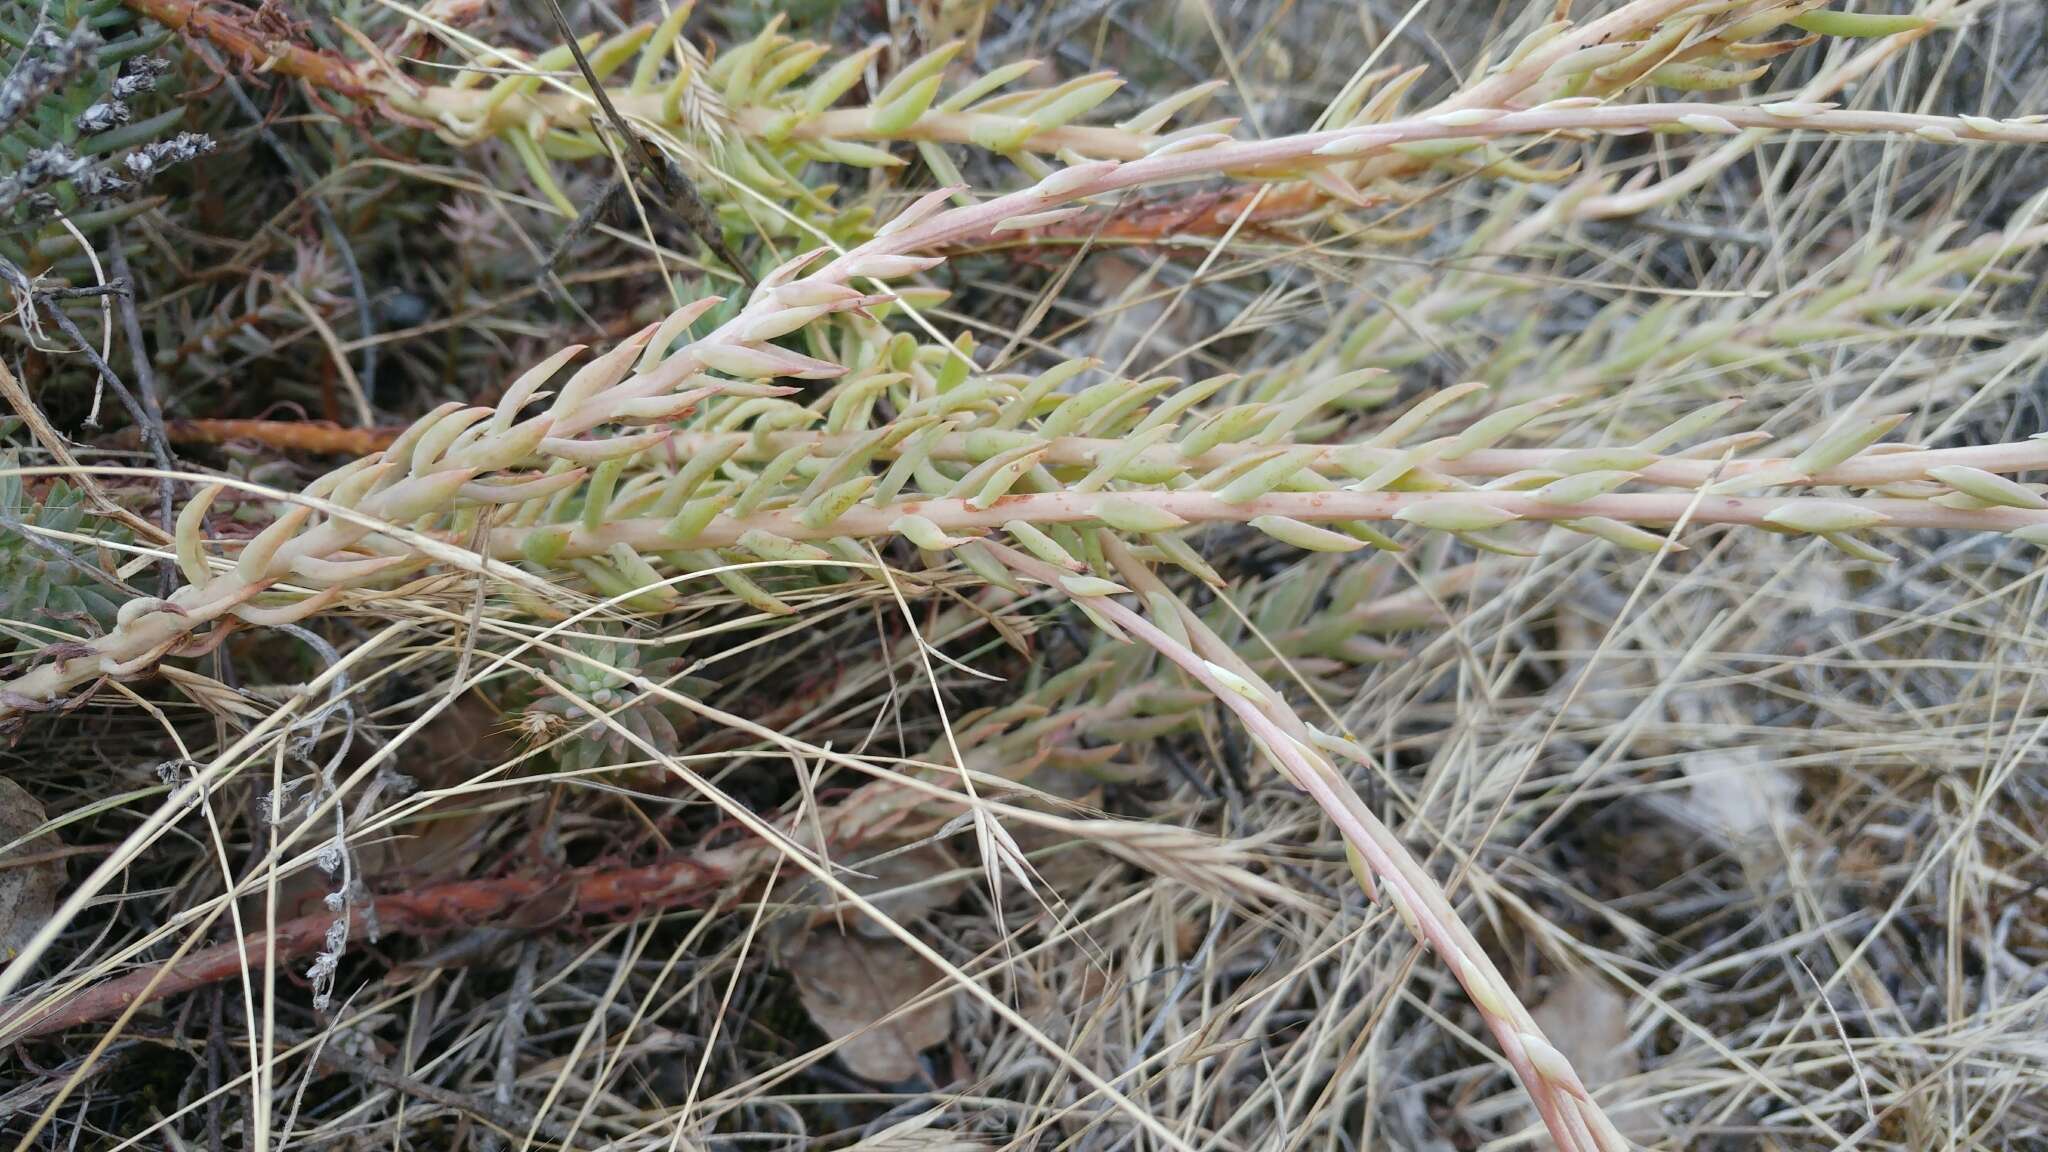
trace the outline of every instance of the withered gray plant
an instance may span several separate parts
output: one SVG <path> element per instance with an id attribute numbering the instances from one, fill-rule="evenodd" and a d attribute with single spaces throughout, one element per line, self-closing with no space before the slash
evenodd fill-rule
<path id="1" fill-rule="evenodd" d="M 57 216 L 74 216 L 73 227 L 99 228 L 137 214 L 133 195 L 161 171 L 211 151 L 214 142 L 203 134 L 178 130 L 184 111 L 176 106 L 151 108 L 147 102 L 169 65 L 163 57 L 151 54 L 166 38 L 104 0 L 52 0 L 48 3 L 18 5 L 0 16 L 0 40 L 10 48 L 0 66 L 0 154 L 8 168 L 0 174 L 0 255 L 16 268 L 39 272 L 50 254 L 37 247 Z"/>

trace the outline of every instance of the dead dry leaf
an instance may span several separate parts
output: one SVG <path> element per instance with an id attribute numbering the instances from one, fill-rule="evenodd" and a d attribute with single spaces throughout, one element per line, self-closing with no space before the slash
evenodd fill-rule
<path id="1" fill-rule="evenodd" d="M 424 732 L 414 754 L 401 759 L 402 768 L 423 791 L 455 788 L 517 756 L 518 745 L 499 714 L 474 693 L 459 700 Z M 374 863 L 377 870 L 411 876 L 465 875 L 478 862 L 483 836 L 492 821 L 481 800 L 452 796 L 427 806 L 388 843 L 387 855 Z"/>
<path id="2" fill-rule="evenodd" d="M 912 1078 L 919 1072 L 918 1053 L 943 1042 L 952 1034 L 953 997 L 951 993 L 897 1014 L 896 1010 L 916 999 L 942 979 L 940 971 L 900 942 L 842 935 L 827 926 L 791 942 L 785 964 L 813 1021 L 831 1039 L 846 1041 L 836 1052 L 851 1072 L 869 1080 L 892 1083 Z"/>
<path id="3" fill-rule="evenodd" d="M 1700 751 L 1683 759 L 1683 770 L 1690 784 L 1684 813 L 1709 834 L 1724 839 L 1730 847 L 1771 835 L 1775 829 L 1797 824 L 1795 804 L 1800 787 L 1796 778 L 1752 748 Z"/>
<path id="4" fill-rule="evenodd" d="M 926 843 L 891 851 L 852 866 L 859 874 L 846 877 L 847 885 L 898 924 L 910 924 L 957 900 L 966 888 L 966 878 L 950 854 L 939 844 Z M 844 910 L 849 927 L 866 937 L 878 939 L 889 936 L 887 929 L 862 913 Z"/>
<path id="5" fill-rule="evenodd" d="M 0 848 L 13 845 L 0 854 L 0 961 L 14 959 L 52 915 L 67 878 L 63 859 L 53 856 L 63 845 L 54 833 L 31 835 L 47 821 L 44 806 L 10 778 L 0 777 Z M 44 855 L 52 858 L 29 861 Z"/>

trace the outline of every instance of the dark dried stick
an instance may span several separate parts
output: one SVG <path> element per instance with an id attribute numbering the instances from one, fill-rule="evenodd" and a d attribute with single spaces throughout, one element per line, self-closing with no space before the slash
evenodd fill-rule
<path id="1" fill-rule="evenodd" d="M 128 295 L 128 286 L 125 277 L 117 276 L 106 284 L 69 287 L 61 287 L 38 290 L 41 295 L 54 300 L 97 298 L 104 296 L 122 297 Z"/>
<path id="2" fill-rule="evenodd" d="M 598 196 L 581 210 L 577 216 L 556 240 L 542 262 L 536 281 L 558 293 L 565 304 L 594 329 L 603 331 L 602 326 L 578 303 L 559 273 L 559 267 L 574 245 L 584 238 L 606 214 L 625 187 L 624 177 L 615 174 L 608 178 Z"/>
<path id="3" fill-rule="evenodd" d="M 556 876 L 524 876 L 449 882 L 352 903 L 347 912 L 351 933 L 360 931 L 374 914 L 383 933 L 418 935 L 485 924 L 511 916 L 562 886 L 569 887 L 574 914 L 587 917 L 622 911 L 640 912 L 708 902 L 717 897 L 731 874 L 725 869 L 687 857 L 658 864 L 616 869 L 583 869 Z M 323 950 L 336 914 L 323 911 L 279 924 L 273 933 L 247 935 L 242 941 L 194 951 L 169 965 L 153 965 L 88 987 L 66 1001 L 38 1013 L 24 1014 L 18 1008 L 0 1021 L 0 1044 L 50 1034 L 118 1014 L 138 1001 L 152 1002 L 231 978 L 248 969 L 299 960 Z"/>
<path id="4" fill-rule="evenodd" d="M 518 1054 L 526 1036 L 527 1017 L 533 1006 L 532 1001 L 540 952 L 539 943 L 529 938 L 521 944 L 519 957 L 501 1026 L 492 1095 L 499 1107 L 511 1107 L 517 1075 Z"/>
<path id="5" fill-rule="evenodd" d="M 210 1027 L 205 1047 L 206 1057 L 206 1120 L 209 1152 L 224 1152 L 223 1116 L 224 1103 L 220 1089 L 224 1079 L 224 1056 L 227 1032 L 224 1016 L 224 995 L 217 990 L 209 999 Z"/>
<path id="6" fill-rule="evenodd" d="M 93 63 L 95 51 L 103 42 L 88 23 L 81 22 L 61 37 L 40 16 L 14 66 L 0 82 L 0 131 L 10 130 L 48 96 L 62 88 Z"/>
<path id="7" fill-rule="evenodd" d="M 519 1132 L 533 1124 L 533 1113 L 517 1104 L 493 1103 L 477 1097 L 437 1086 L 377 1064 L 348 1055 L 328 1046 L 319 1051 L 318 1062 L 336 1071 L 441 1107 L 465 1113 L 508 1133 Z M 538 1125 L 539 1133 L 551 1141 L 569 1142 L 571 1131 L 567 1125 L 545 1120 Z"/>
<path id="8" fill-rule="evenodd" d="M 613 175 L 606 182 L 599 194 L 583 208 L 557 239 L 545 258 L 542 273 L 543 278 L 554 279 L 557 267 L 573 245 L 587 235 L 607 213 L 624 188 L 624 181 L 619 175 Z"/>
<path id="9" fill-rule="evenodd" d="M 142 406 L 157 437 L 165 443 L 165 453 L 175 466 L 174 457 L 170 457 L 159 387 L 144 343 L 133 291 L 119 294 L 116 304 L 125 337 L 130 347 L 131 363 Z M 125 253 L 123 232 L 116 227 L 111 248 L 111 260 L 119 283 L 133 285 L 134 279 Z M 173 484 L 167 477 L 158 484 L 158 519 L 167 535 L 173 531 Z M 169 596 L 177 576 L 175 563 L 167 560 L 159 564 L 159 597 Z"/>
<path id="10" fill-rule="evenodd" d="M 175 469 L 160 414 L 155 416 L 140 403 L 134 394 L 92 346 L 89 340 L 65 312 L 44 294 L 37 292 L 32 295 L 35 302 L 84 354 L 95 368 L 104 384 L 112 390 L 138 430 L 144 447 L 149 451 L 157 468 L 167 473 Z M 159 480 L 159 502 L 168 526 L 168 512 L 172 482 L 167 476 Z"/>

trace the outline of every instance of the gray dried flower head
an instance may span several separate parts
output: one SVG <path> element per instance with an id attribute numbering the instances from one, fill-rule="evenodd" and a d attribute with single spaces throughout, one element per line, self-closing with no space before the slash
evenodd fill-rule
<path id="1" fill-rule="evenodd" d="M 9 129 L 46 97 L 69 83 L 91 64 L 103 40 L 89 25 L 82 23 L 63 35 L 45 26 L 32 35 L 14 67 L 0 83 L 0 132 Z"/>
<path id="2" fill-rule="evenodd" d="M 345 952 L 349 933 L 348 917 L 343 915 L 329 925 L 324 938 L 324 948 L 306 972 L 306 976 L 313 986 L 313 1007 L 323 1012 L 331 1003 L 334 981 L 340 960 Z"/>
<path id="3" fill-rule="evenodd" d="M 0 166 L 0 222 L 42 227 L 60 214 L 95 209 L 126 195 L 167 168 L 212 150 L 213 142 L 204 134 L 183 132 L 166 139 L 150 140 L 154 109 L 136 102 L 155 90 L 170 66 L 161 58 L 142 56 L 121 60 L 140 42 L 136 36 L 116 36 L 111 48 L 102 33 L 123 23 L 118 4 L 66 0 L 47 6 L 46 23 L 9 44 L 0 38 L 0 51 L 10 63 L 0 83 L 0 129 L 14 163 Z M 61 32 L 59 25 L 74 21 L 76 26 Z"/>
<path id="4" fill-rule="evenodd" d="M 61 206 L 56 196 L 44 186 L 67 182 L 88 203 L 115 198 L 143 184 L 164 169 L 213 151 L 214 141 L 204 134 L 185 132 L 173 138 L 144 145 L 125 154 L 117 161 L 96 161 L 75 155 L 61 144 L 30 153 L 28 161 L 15 175 L 0 177 L 0 209 L 22 199 L 45 213 Z"/>
<path id="5" fill-rule="evenodd" d="M 204 134 L 189 132 L 182 132 L 171 139 L 154 142 L 131 151 L 123 157 L 123 165 L 137 181 L 144 181 L 166 167 L 185 162 L 212 151 L 215 146 L 213 140 Z"/>
<path id="6" fill-rule="evenodd" d="M 160 57 L 146 56 L 132 59 L 125 64 L 110 90 L 111 96 L 117 100 L 127 100 L 155 89 L 160 79 L 170 67 L 168 61 Z"/>
<path id="7" fill-rule="evenodd" d="M 98 134 L 132 121 L 135 114 L 127 101 L 154 90 L 160 77 L 168 68 L 168 63 L 157 57 L 141 57 L 127 61 L 104 95 L 73 119 L 75 127 L 83 135 Z"/>
<path id="8" fill-rule="evenodd" d="M 107 131 L 132 120 L 132 111 L 125 101 L 110 98 L 100 100 L 89 107 L 74 120 L 80 133 L 91 135 Z"/>
<path id="9" fill-rule="evenodd" d="M 46 148 L 29 150 L 21 166 L 11 175 L 0 181 L 0 200 L 11 199 L 61 180 L 74 180 L 91 168 L 90 160 L 76 155 L 61 143 Z"/>

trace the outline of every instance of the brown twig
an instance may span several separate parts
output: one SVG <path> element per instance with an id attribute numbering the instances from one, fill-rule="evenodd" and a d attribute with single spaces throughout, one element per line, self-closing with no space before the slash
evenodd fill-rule
<path id="1" fill-rule="evenodd" d="M 299 421 L 260 419 L 195 419 L 167 421 L 165 428 L 167 437 L 172 444 L 218 445 L 234 441 L 253 441 L 275 450 L 320 455 L 361 455 L 387 448 L 404 429 L 405 425 L 360 427 L 345 426 L 328 421 Z"/>
<path id="2" fill-rule="evenodd" d="M 366 931 L 372 916 L 381 932 L 421 935 L 488 923 L 512 915 L 565 885 L 572 890 L 568 905 L 578 917 L 662 909 L 707 901 L 722 891 L 733 870 L 696 858 L 682 858 L 658 864 L 616 869 L 583 869 L 556 876 L 534 875 L 452 882 L 382 896 L 349 907 L 350 934 Z M 244 970 L 300 959 L 321 950 L 338 915 L 323 912 L 281 923 L 272 934 L 252 934 L 240 942 L 195 951 L 170 965 L 153 965 L 89 987 L 61 1003 L 40 1011 L 10 1013 L 13 1018 L 0 1023 L 0 1043 L 46 1035 L 118 1014 L 136 1001 L 152 1002 L 228 979 Z"/>
<path id="3" fill-rule="evenodd" d="M 290 42 L 278 29 L 264 28 L 258 10 L 204 4 L 196 0 L 123 0 L 127 7 L 180 32 L 203 38 L 252 67 L 304 79 L 331 91 L 356 99 L 373 94 L 354 62 Z"/>
<path id="4" fill-rule="evenodd" d="M 147 422 L 137 426 L 137 436 L 155 452 L 160 447 L 166 468 L 174 467 L 176 462 L 169 449 L 159 388 L 144 340 L 134 294 L 129 291 L 117 294 L 116 307 L 130 351 L 131 368 L 136 380 L 141 413 Z M 136 282 L 125 252 L 124 234 L 117 226 L 110 250 L 111 262 L 120 283 L 133 286 Z M 166 475 L 157 484 L 159 524 L 167 534 L 173 530 L 173 481 Z M 159 596 L 170 595 L 176 576 L 175 563 L 166 562 L 159 565 Z"/>

